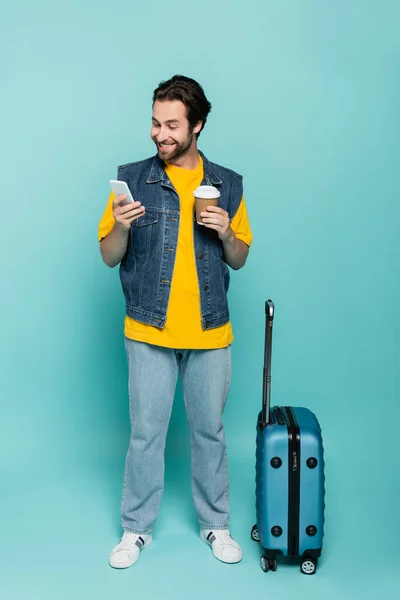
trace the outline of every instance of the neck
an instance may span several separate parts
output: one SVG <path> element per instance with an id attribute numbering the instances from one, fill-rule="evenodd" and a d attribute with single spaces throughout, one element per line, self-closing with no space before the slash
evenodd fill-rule
<path id="1" fill-rule="evenodd" d="M 170 161 L 166 161 L 170 164 L 182 168 L 190 170 L 196 169 L 199 163 L 199 155 L 197 147 L 197 143 L 194 139 L 193 142 L 187 151 L 182 155 Z"/>

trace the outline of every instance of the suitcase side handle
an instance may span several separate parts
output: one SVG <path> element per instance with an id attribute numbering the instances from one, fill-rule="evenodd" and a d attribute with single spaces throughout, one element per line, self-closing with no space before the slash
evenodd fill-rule
<path id="1" fill-rule="evenodd" d="M 266 324 L 265 329 L 264 363 L 263 374 L 263 387 L 262 410 L 261 427 L 263 428 L 267 426 L 269 421 L 271 387 L 271 370 L 272 348 L 272 334 L 274 314 L 275 312 L 274 304 L 270 298 L 265 303 Z"/>

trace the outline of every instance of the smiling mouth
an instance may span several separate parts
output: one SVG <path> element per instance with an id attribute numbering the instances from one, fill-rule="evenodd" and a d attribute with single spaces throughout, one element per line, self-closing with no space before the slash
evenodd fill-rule
<path id="1" fill-rule="evenodd" d="M 158 143 L 158 147 L 162 150 L 168 150 L 176 145 L 174 144 L 176 143 L 170 144 L 164 144 Z"/>

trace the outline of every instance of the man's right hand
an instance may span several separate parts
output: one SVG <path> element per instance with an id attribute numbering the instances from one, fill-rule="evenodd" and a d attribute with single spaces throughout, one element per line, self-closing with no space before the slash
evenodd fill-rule
<path id="1" fill-rule="evenodd" d="M 132 222 L 139 217 L 144 215 L 145 211 L 145 207 L 141 205 L 141 202 L 137 201 L 132 203 L 131 201 L 126 205 L 121 205 L 127 197 L 126 195 L 119 195 L 113 202 L 112 212 L 117 226 L 124 230 L 129 230 Z"/>

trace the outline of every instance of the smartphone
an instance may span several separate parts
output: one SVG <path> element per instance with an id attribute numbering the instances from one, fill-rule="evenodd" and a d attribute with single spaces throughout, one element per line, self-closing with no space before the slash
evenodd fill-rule
<path id="1" fill-rule="evenodd" d="M 110 185 L 116 196 L 122 195 L 126 195 L 127 196 L 126 200 L 123 201 L 122 205 L 125 205 L 131 202 L 132 202 L 133 204 L 134 200 L 127 184 L 125 181 L 114 180 L 110 180 Z"/>

